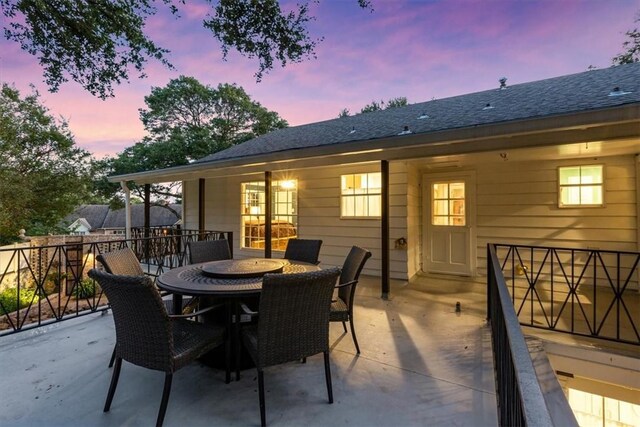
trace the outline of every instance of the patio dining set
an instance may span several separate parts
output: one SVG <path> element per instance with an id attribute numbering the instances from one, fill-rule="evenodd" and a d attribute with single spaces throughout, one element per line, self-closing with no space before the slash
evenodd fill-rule
<path id="1" fill-rule="evenodd" d="M 360 353 L 353 322 L 354 295 L 360 274 L 371 253 L 354 245 L 346 257 L 342 268 L 320 268 L 318 261 L 322 240 L 289 239 L 283 259 L 232 259 L 228 239 L 191 242 L 188 248 L 190 265 L 171 270 L 159 276 L 154 284 L 151 278 L 145 275 L 133 251 L 129 247 L 97 256 L 104 269 L 92 269 L 88 275 L 97 281 L 109 300 L 115 324 L 116 342 L 109 365 L 114 369 L 103 412 L 108 412 L 114 397 L 123 360 L 142 367 L 165 372 L 164 389 L 155 425 L 162 426 L 166 411 L 174 372 L 197 359 L 203 360 L 215 350 L 222 349 L 226 383 L 231 382 L 231 365 L 233 360 L 236 381 L 240 380 L 241 354 L 247 353 L 257 370 L 261 425 L 266 426 L 264 368 L 290 362 L 305 363 L 306 358 L 323 352 L 328 401 L 333 404 L 329 351 L 329 322 L 341 322 L 345 333 L 348 321 L 356 353 Z M 172 298 L 163 298 L 160 290 L 169 292 Z"/>

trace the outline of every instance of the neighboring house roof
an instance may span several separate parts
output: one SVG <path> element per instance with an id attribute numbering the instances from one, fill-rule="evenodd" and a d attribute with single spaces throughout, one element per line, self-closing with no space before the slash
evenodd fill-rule
<path id="1" fill-rule="evenodd" d="M 85 221 L 91 230 L 104 229 L 120 229 L 125 227 L 125 209 L 111 210 L 108 205 L 81 205 L 71 214 L 65 218 L 64 222 L 69 223 L 76 224 L 80 221 Z M 182 210 L 182 205 L 178 204 L 170 204 L 165 207 L 156 205 L 150 206 L 150 226 L 154 227 L 159 226 L 171 226 L 181 220 Z M 131 205 L 131 227 L 144 227 L 144 204 Z"/>
<path id="2" fill-rule="evenodd" d="M 640 102 L 640 63 L 636 63 L 516 85 L 448 98 L 425 102 L 304 125 L 276 130 L 225 150 L 200 159 L 196 163 L 239 158 L 281 151 L 367 140 L 386 138 L 401 135 L 408 129 L 410 135 L 525 119 L 538 118 L 618 106 L 624 104 Z M 620 96 L 611 95 L 617 86 L 619 93 L 629 92 Z"/>
<path id="3" fill-rule="evenodd" d="M 327 156 L 378 151 L 383 154 L 370 155 L 368 160 L 395 158 L 410 155 L 406 148 L 419 147 L 433 149 L 432 154 L 451 154 L 455 150 L 475 151 L 552 144 L 554 137 L 541 136 L 543 132 L 562 132 L 571 128 L 574 138 L 588 138 L 580 131 L 601 126 L 603 136 L 595 138 L 609 138 L 613 136 L 605 126 L 616 126 L 618 133 L 637 136 L 640 132 L 636 123 L 640 120 L 640 62 L 510 86 L 501 90 L 498 85 L 490 90 L 420 103 L 277 130 L 182 166 L 109 177 L 112 182 L 132 180 L 141 183 L 202 178 L 204 174 L 217 169 L 242 166 L 249 168 L 271 162 L 298 161 L 303 158 L 321 157 L 328 163 Z M 531 141 L 510 139 L 513 135 L 521 136 L 532 135 Z M 451 142 L 465 142 L 466 146 L 446 146 Z M 627 123 L 627 128 L 623 129 L 618 124 Z"/>
<path id="4" fill-rule="evenodd" d="M 88 231 L 92 229 L 91 224 L 84 218 L 79 218 L 76 220 L 67 227 L 68 230 L 73 231 L 86 230 Z"/>
<path id="5" fill-rule="evenodd" d="M 100 228 L 104 221 L 110 209 L 108 205 L 103 205 L 90 204 L 86 205 L 82 205 L 75 210 L 63 220 L 65 223 L 72 224 L 79 219 L 82 218 L 89 224 L 89 229 L 93 229 Z"/>
<path id="6" fill-rule="evenodd" d="M 150 207 L 150 222 L 149 226 L 153 227 L 160 226 L 169 226 L 174 225 L 177 221 L 181 219 L 182 206 L 177 204 L 171 204 L 166 207 L 154 205 Z M 109 229 L 120 228 L 125 228 L 125 209 L 119 209 L 117 210 L 111 210 L 105 219 L 103 226 L 99 228 Z M 144 227 L 144 204 L 138 204 L 136 205 L 131 205 L 131 227 Z"/>

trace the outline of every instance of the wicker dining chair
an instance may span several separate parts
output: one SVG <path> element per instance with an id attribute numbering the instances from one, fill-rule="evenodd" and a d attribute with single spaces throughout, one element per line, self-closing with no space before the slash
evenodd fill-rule
<path id="1" fill-rule="evenodd" d="M 258 323 L 241 328 L 242 339 L 257 368 L 258 378 L 261 425 L 266 426 L 264 382 L 263 370 L 267 367 L 301 359 L 320 353 L 324 353 L 325 377 L 329 401 L 333 404 L 333 398 L 329 358 L 329 313 L 334 286 L 340 273 L 339 267 L 325 270 L 294 274 L 269 274 L 264 276 L 258 311 L 249 313 L 258 316 Z M 236 367 L 239 363 L 239 352 L 236 356 Z"/>
<path id="2" fill-rule="evenodd" d="M 219 240 L 193 241 L 188 243 L 189 261 L 190 264 L 202 263 L 206 262 L 231 259 L 232 258 L 228 240 L 224 239 L 217 239 Z"/>
<path id="3" fill-rule="evenodd" d="M 337 298 L 331 303 L 330 322 L 342 322 L 345 334 L 347 333 L 346 322 L 349 321 L 353 341 L 356 348 L 357 354 L 361 354 L 355 331 L 353 317 L 353 306 L 356 287 L 358 282 L 359 276 L 366 262 L 371 256 L 370 252 L 357 246 L 353 246 L 344 262 L 339 282 Z"/>
<path id="4" fill-rule="evenodd" d="M 104 268 L 106 272 L 116 275 L 129 276 L 144 276 L 144 272 L 136 255 L 128 246 L 124 248 L 100 254 L 95 259 L 100 262 Z M 166 310 L 171 314 L 183 314 L 181 313 L 173 313 L 173 300 L 163 300 Z M 197 301 L 193 299 L 183 301 L 183 309 L 188 306 L 193 306 L 197 305 Z M 114 347 L 108 366 L 113 367 L 116 355 L 116 351 Z"/>
<path id="5" fill-rule="evenodd" d="M 287 245 L 284 256 L 285 259 L 294 260 L 319 265 L 319 255 L 322 243 L 322 240 L 308 239 L 288 239 Z"/>
<path id="6" fill-rule="evenodd" d="M 142 367 L 165 372 L 165 380 L 161 403 L 155 426 L 162 426 L 166 411 L 174 372 L 211 350 L 224 343 L 226 334 L 224 326 L 206 325 L 186 320 L 190 315 L 169 315 L 158 290 L 148 276 L 119 276 L 93 269 L 89 271 L 89 277 L 97 281 L 109 300 L 114 317 L 117 344 L 115 365 L 105 405 L 104 412 L 109 411 L 117 385 L 123 360 Z M 229 351 L 226 355 L 226 372 L 229 377 Z"/>

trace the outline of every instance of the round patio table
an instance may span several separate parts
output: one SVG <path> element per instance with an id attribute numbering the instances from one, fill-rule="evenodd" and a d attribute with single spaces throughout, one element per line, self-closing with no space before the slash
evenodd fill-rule
<path id="1" fill-rule="evenodd" d="M 182 295 L 202 296 L 237 297 L 260 294 L 262 286 L 262 276 L 267 273 L 274 272 L 280 272 L 284 274 L 300 273 L 321 270 L 317 265 L 291 260 L 277 259 L 250 258 L 246 259 L 214 261 L 206 263 L 194 264 L 173 269 L 159 276 L 156 282 L 158 287 L 174 294 L 174 313 L 180 313 L 182 306 Z"/>
<path id="2" fill-rule="evenodd" d="M 156 283 L 159 288 L 173 293 L 173 313 L 180 313 L 182 309 L 182 295 L 226 298 L 227 304 L 227 325 L 230 333 L 233 322 L 231 318 L 234 311 L 236 316 L 240 315 L 238 305 L 235 301 L 239 298 L 259 295 L 262 288 L 262 275 L 276 271 L 285 274 L 301 273 L 321 270 L 317 265 L 292 260 L 280 259 L 248 258 L 244 259 L 215 261 L 190 265 L 176 268 L 164 273 L 157 278 Z M 215 367 L 223 366 L 220 358 L 212 357 L 212 361 L 207 363 Z M 233 340 L 239 340 L 239 330 L 236 326 L 233 336 Z M 228 377 L 225 382 L 230 382 Z"/>

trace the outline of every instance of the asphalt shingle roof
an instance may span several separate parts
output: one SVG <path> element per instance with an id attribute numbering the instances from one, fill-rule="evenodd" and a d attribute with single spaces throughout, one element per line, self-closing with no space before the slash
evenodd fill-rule
<path id="1" fill-rule="evenodd" d="M 412 135 L 527 119 L 540 118 L 602 109 L 640 102 L 640 62 L 510 86 L 502 90 L 498 88 L 464 95 L 414 104 L 406 106 L 287 128 L 272 132 L 195 161 L 199 163 L 234 159 L 283 151 L 343 143 L 397 137 L 407 126 Z M 622 96 L 609 96 L 617 86 Z M 425 115 L 429 118 L 419 118 Z"/>
<path id="2" fill-rule="evenodd" d="M 125 227 L 125 209 L 111 210 L 108 205 L 82 205 L 71 214 L 65 218 L 64 222 L 71 223 L 79 218 L 85 218 L 91 226 L 91 230 L 102 229 L 119 229 Z M 168 209 L 161 206 L 150 206 L 150 226 L 171 226 L 181 219 L 182 206 L 178 204 L 170 204 Z M 144 204 L 138 204 L 136 205 L 131 205 L 131 227 L 144 227 Z"/>

